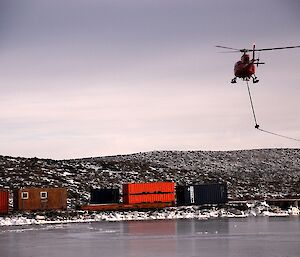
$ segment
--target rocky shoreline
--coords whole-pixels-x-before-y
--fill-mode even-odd
[[[283,217],[292,216],[299,216],[299,207],[291,207],[287,210],[283,210],[275,206],[270,206],[265,202],[256,201],[247,203],[239,208],[228,205],[221,207],[212,206],[208,207],[199,206],[177,207],[171,207],[159,210],[129,211],[92,212],[82,211],[70,211],[50,212],[28,213],[22,213],[9,215],[4,217],[0,217],[0,226],[14,226],[35,225],[56,224],[79,223],[93,222],[108,221],[113,222],[139,220],[158,220],[181,219],[194,219],[203,220],[221,218],[245,218],[253,216]]]

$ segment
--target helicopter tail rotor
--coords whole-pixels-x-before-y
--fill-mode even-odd
[[[258,68],[259,63],[260,64],[266,64],[264,62],[260,62],[260,51],[258,54],[258,58],[256,59],[256,63],[255,63]]]
[[[252,51],[253,57],[252,56],[253,64],[254,64],[258,67],[259,64],[265,64],[264,62],[260,62],[260,50],[258,53],[258,57],[259,58],[255,59],[255,53],[257,50],[255,48],[255,44],[254,42]]]

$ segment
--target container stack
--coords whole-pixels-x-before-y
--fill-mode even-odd
[[[151,203],[175,203],[175,182],[152,182],[150,183],[132,183],[123,185],[123,204],[130,204]]]
[[[8,214],[9,208],[9,191],[7,190],[0,190],[0,214]]]
[[[176,189],[176,197],[177,203],[176,201],[177,206],[187,205],[191,205],[214,204],[222,204],[228,202],[227,188],[227,184],[199,184],[201,185],[181,186],[177,186]]]
[[[119,189],[91,189],[91,198],[90,203],[93,204],[104,204],[115,203],[119,203],[120,196],[119,191]]]

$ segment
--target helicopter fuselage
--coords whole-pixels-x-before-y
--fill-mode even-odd
[[[246,79],[250,79],[251,76],[256,73],[256,68],[253,60],[250,60],[249,55],[245,54],[241,57],[241,60],[237,62],[236,63],[234,67],[234,75],[239,78]]]

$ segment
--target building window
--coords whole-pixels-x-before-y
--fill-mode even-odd
[[[21,194],[21,198],[24,199],[28,199],[29,197],[29,196],[28,192],[22,192]]]
[[[46,192],[40,192],[40,198],[43,199],[47,199],[48,197],[48,193]]]

